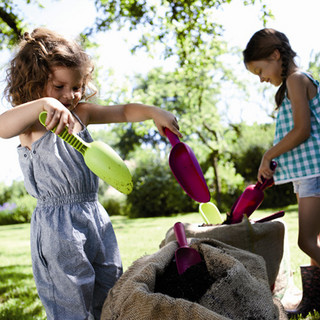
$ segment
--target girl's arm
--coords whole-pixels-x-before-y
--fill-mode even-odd
[[[182,136],[179,130],[179,126],[176,118],[173,114],[158,107],[135,103],[111,106],[103,106],[94,104],[82,103],[76,109],[77,114],[81,117],[82,121],[86,124],[120,123],[121,122],[138,122],[152,119],[157,127],[161,135],[165,136],[164,129],[166,127],[181,138]]]
[[[38,123],[38,118],[41,111],[47,111],[48,115],[46,123],[48,124],[47,129],[49,130],[58,124],[58,127],[56,132],[58,135],[67,124],[71,133],[74,126],[74,120],[69,110],[62,105],[59,101],[53,98],[42,98],[15,107],[5,112],[0,115],[0,138],[9,138],[23,134],[28,130]],[[41,125],[38,127],[44,129]]]
[[[300,73],[294,73],[288,77],[287,82],[288,97],[291,101],[294,126],[292,130],[285,135],[282,140],[267,151],[262,158],[258,173],[258,181],[262,182],[261,178],[263,177],[267,179],[271,178],[274,172],[270,168],[270,161],[280,155],[293,149],[310,137],[310,110],[308,100],[308,86],[314,86],[306,76]]]

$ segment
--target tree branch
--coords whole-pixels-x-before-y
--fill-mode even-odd
[[[3,7],[0,7],[0,19],[3,20],[4,23],[8,25],[8,26],[13,32],[13,36],[18,39],[19,38],[22,36],[22,29],[19,28],[17,22],[17,16],[14,15],[14,14],[6,12]],[[1,33],[3,31],[1,30],[0,30]]]

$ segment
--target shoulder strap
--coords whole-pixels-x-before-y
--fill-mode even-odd
[[[310,74],[306,72],[301,72],[308,77],[318,88],[319,85],[319,81],[315,80]]]
[[[83,129],[87,127],[82,123],[82,122],[78,115],[73,111],[71,111],[72,115],[78,120],[81,125]]]

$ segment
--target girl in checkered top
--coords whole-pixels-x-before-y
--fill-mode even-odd
[[[297,309],[287,313],[291,316],[301,313],[305,316],[311,311],[315,310],[320,311],[320,249],[319,245],[320,223],[320,98],[319,83],[308,74],[300,70],[294,60],[296,53],[292,50],[288,38],[282,33],[273,29],[266,28],[257,32],[252,36],[243,53],[245,66],[252,73],[260,78],[260,82],[268,82],[275,86],[279,87],[275,97],[278,113],[277,117],[274,144],[263,156],[258,172],[258,179],[261,183],[263,178],[269,179],[273,176],[277,184],[292,181],[299,205],[299,246],[311,259],[311,266],[301,267],[303,287],[303,297]],[[279,165],[274,173],[270,168],[270,162],[273,158]]]

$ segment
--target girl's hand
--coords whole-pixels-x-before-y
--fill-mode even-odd
[[[265,156],[264,156],[261,161],[258,171],[258,173],[257,178],[260,183],[262,183],[263,178],[266,179],[271,179],[274,173],[275,172],[271,170],[270,167],[271,160],[266,158]]]
[[[47,117],[45,122],[47,130],[51,130],[57,127],[55,132],[58,136],[63,130],[67,125],[69,134],[72,134],[75,125],[75,121],[70,111],[61,103],[57,99],[51,98],[44,98],[43,110],[47,112]]]
[[[153,117],[152,117],[156,126],[157,127],[159,132],[162,136],[166,136],[164,130],[166,128],[167,128],[179,137],[180,137],[181,139],[182,135],[179,131],[179,127],[178,122],[176,118],[172,113],[165,110],[159,108],[155,108],[153,113]]]

